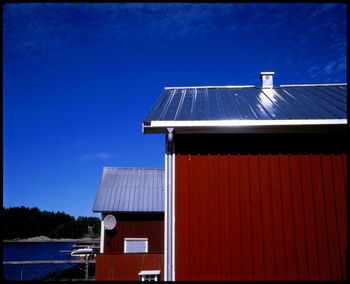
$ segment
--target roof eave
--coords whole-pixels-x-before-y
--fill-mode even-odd
[[[319,132],[338,132],[342,133],[347,131],[347,119],[307,119],[305,120],[215,120],[193,121],[152,121],[149,123],[143,123],[142,128],[144,134],[167,133],[167,128],[174,128],[174,133],[179,134],[187,134],[191,133],[195,134],[208,133],[288,133]]]
[[[136,213],[134,214],[143,213],[141,214],[148,213],[164,213],[164,209],[163,211],[121,211],[105,210],[101,210],[97,209],[92,211],[94,212],[92,213],[97,213],[110,214],[127,213]]]

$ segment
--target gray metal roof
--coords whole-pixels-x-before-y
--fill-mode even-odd
[[[164,169],[144,168],[130,168],[108,167],[104,167],[98,190],[93,208],[93,212],[164,212]]]
[[[266,121],[291,120],[342,120],[347,119],[347,84],[324,84],[322,85],[292,85],[276,86],[272,88],[264,88],[252,86],[230,86],[165,88],[156,102],[143,121],[143,127],[150,127],[152,122],[171,121],[218,121],[222,120],[253,121],[262,120]]]

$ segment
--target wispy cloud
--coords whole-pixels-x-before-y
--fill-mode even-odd
[[[169,40],[184,39],[216,32],[224,33],[228,36],[235,37],[238,44],[242,35],[258,30],[268,38],[279,38],[281,44],[285,44],[298,53],[304,52],[310,42],[315,40],[333,42],[342,48],[346,47],[346,6],[341,4],[320,4],[316,3],[306,4],[299,3],[269,4],[199,3],[105,3],[101,4],[93,3],[82,4],[78,3],[9,3],[4,6],[4,54],[10,54],[24,57],[28,60],[37,60],[64,56],[73,50],[82,49],[88,45],[103,45],[108,46],[130,40],[146,41],[156,43],[165,39]],[[281,36],[280,26],[289,27]],[[321,18],[324,26],[319,25]]]
[[[347,59],[345,55],[332,59],[327,61],[321,64],[315,65],[309,64],[308,62],[304,65],[308,67],[306,71],[306,75],[312,80],[320,78],[323,78],[323,82],[330,83],[344,83],[344,74],[346,74],[347,68]]]
[[[61,4],[51,3],[9,3],[4,6],[4,45],[6,54],[21,55],[28,55],[38,59],[62,56],[77,48],[81,48],[89,44],[102,44],[107,45],[117,40],[122,41],[133,39],[139,40],[148,39],[157,40],[163,38],[176,39],[198,34],[205,34],[216,28],[212,21],[218,10],[216,5],[182,4],[144,4],[140,3],[122,4],[115,3],[107,4],[100,4],[88,3],[84,4],[70,3]]]
[[[106,161],[111,159],[114,155],[110,153],[106,152],[99,152],[95,153],[86,153],[79,156],[78,159],[80,161]]]

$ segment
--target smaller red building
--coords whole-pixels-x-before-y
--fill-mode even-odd
[[[126,168],[104,167],[101,179],[94,205],[93,212],[102,213],[100,253],[96,257],[95,280],[144,280],[148,279],[163,280],[164,249],[164,169],[138,168]]]

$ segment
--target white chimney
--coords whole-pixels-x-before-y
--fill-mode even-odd
[[[262,87],[265,88],[272,88],[273,86],[273,75],[276,73],[274,72],[261,72],[259,79],[260,78],[262,82]]]

